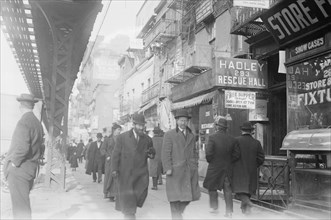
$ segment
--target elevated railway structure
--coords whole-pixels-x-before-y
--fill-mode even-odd
[[[46,178],[45,182],[46,186],[50,186],[53,181],[65,189],[65,158],[64,147],[68,133],[68,110],[69,98],[83,58],[97,15],[102,10],[102,5],[101,0],[86,1],[78,0],[1,0],[1,27],[8,41],[23,77],[27,85],[30,92],[35,96],[43,101],[42,120],[47,130],[48,136],[47,149]],[[56,173],[60,169],[60,176]]]

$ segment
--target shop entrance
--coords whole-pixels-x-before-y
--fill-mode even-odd
[[[269,108],[268,112],[270,113],[269,118],[270,123],[269,127],[269,131],[267,137],[267,142],[268,142],[266,150],[266,155],[286,155],[286,152],[280,151],[281,145],[282,147],[282,142],[287,133],[287,120],[286,97],[286,90],[285,85],[276,89],[272,90],[269,98]]]

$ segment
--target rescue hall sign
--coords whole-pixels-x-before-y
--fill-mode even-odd
[[[231,90],[225,90],[225,108],[245,109],[255,109],[256,103],[256,93],[254,92],[237,91]]]
[[[244,59],[232,58],[216,57],[216,69],[215,67],[216,74],[216,85],[221,86],[232,87],[249,88],[266,89],[268,80],[267,79],[267,62],[260,62],[256,60]]]

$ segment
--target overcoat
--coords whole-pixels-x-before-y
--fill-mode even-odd
[[[240,158],[240,150],[238,145],[238,141],[233,137],[225,133],[225,131],[218,131],[214,134],[210,135],[206,147],[206,159],[208,163],[208,167],[206,176],[203,183],[203,187],[209,190],[213,191],[218,190],[222,190],[225,177],[228,177],[231,183],[232,175],[233,163]]]
[[[69,160],[70,165],[72,165],[69,167],[73,168],[77,168],[78,166],[78,160],[79,156],[78,153],[78,149],[77,147],[73,147],[71,156]]]
[[[38,160],[40,157],[41,149],[42,145],[43,135],[42,125],[33,112],[28,112],[23,114],[21,118],[18,122],[15,128],[12,138],[11,144],[4,163],[4,173],[6,178],[10,174],[24,178],[24,179],[31,180],[35,178],[38,167]],[[14,163],[16,167],[11,166],[10,163]]]
[[[147,196],[149,181],[149,176],[147,160],[148,158],[148,152],[150,152],[153,159],[155,152],[151,138],[145,134],[139,137],[139,141],[137,142],[132,129],[117,136],[115,146],[111,158],[111,172],[115,171],[118,172],[118,176],[119,204],[116,208],[124,213],[129,213],[134,214],[137,207],[142,207]]]
[[[166,189],[167,197],[169,202],[178,201],[194,201],[199,199],[201,195],[199,184],[198,165],[198,161],[199,157],[195,142],[195,137],[188,128],[187,131],[186,138],[183,134],[177,127],[165,133],[163,141],[162,152],[161,157],[164,171],[172,170],[172,175],[166,175]]]
[[[111,137],[106,137],[105,136],[104,141],[101,147],[101,154],[105,156],[105,169],[104,188],[104,194],[108,197],[115,197],[117,194],[117,182],[115,178],[111,175],[111,157],[113,150],[115,146],[115,141],[114,136],[109,136]]]
[[[261,144],[258,140],[254,139],[250,134],[246,134],[235,138],[238,140],[240,149],[242,155],[240,159],[234,163],[233,176],[233,193],[247,193],[253,196],[256,192],[257,186],[257,168],[264,163],[265,156]]]
[[[102,155],[100,150],[102,145],[102,140],[101,143],[100,148],[97,147],[97,141],[93,142],[92,142],[88,150],[88,162],[86,172],[86,174],[92,175],[90,174],[94,171],[97,172],[97,170],[94,170],[96,166],[94,165],[97,163],[101,163],[102,165],[102,173],[104,173],[104,161],[105,159],[103,155]]]
[[[156,153],[154,159],[150,159],[149,162],[149,175],[152,177],[158,177],[163,171],[162,167],[161,154],[162,147],[163,141],[163,137],[161,136],[154,136],[152,139],[154,148]]]

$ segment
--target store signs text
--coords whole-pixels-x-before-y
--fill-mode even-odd
[[[295,107],[292,102],[297,102],[297,107],[302,106],[308,106],[322,104],[331,102],[331,54],[319,57],[315,59],[307,61],[307,62],[292,66],[288,68],[287,81],[287,85],[290,97],[293,97],[289,100],[289,104],[292,108]]]
[[[256,93],[254,92],[235,91],[233,90],[226,90],[225,93],[225,108],[245,109],[255,109],[256,101]]]
[[[218,57],[216,60],[216,85],[223,86],[231,87],[254,88],[263,89],[267,88],[267,62],[260,62],[256,60],[243,59],[231,58],[224,58]]]
[[[282,45],[315,29],[331,22],[331,0],[287,0],[281,2],[267,11],[267,12],[261,15],[261,18],[278,43]]]

